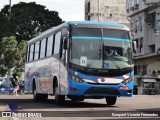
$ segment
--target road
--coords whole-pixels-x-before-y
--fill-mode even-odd
[[[82,119],[92,119],[96,120],[103,119],[122,119],[132,117],[140,118],[141,119],[145,117],[146,120],[150,116],[155,119],[158,117],[160,118],[160,95],[136,95],[132,97],[118,97],[117,102],[114,106],[108,106],[105,101],[105,99],[86,99],[85,101],[81,102],[73,102],[68,99],[65,101],[63,105],[59,106],[55,104],[54,97],[50,95],[48,101],[41,103],[43,102],[34,102],[33,99],[32,95],[21,95],[17,96],[11,95],[1,95],[0,98],[0,111],[4,111],[8,108],[6,107],[12,105],[16,105],[13,107],[14,111],[37,113],[37,116],[39,112],[40,113],[42,117],[41,119],[49,120],[55,118],[57,119],[55,120],[63,119],[67,120],[67,119],[71,120]],[[40,120],[40,118],[26,118],[16,117],[11,119],[15,120],[19,120],[23,119],[28,120]],[[147,114],[147,116],[143,115],[142,116],[143,112]],[[8,120],[8,118],[3,118],[4,120]]]

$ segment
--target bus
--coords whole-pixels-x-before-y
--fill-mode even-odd
[[[129,28],[125,25],[112,22],[86,21],[68,21],[70,22],[65,22],[58,26],[50,28],[34,38],[28,41],[27,47],[27,51],[25,67],[25,90],[29,92],[29,93],[33,93],[33,97],[35,101],[43,101],[48,99],[48,95],[53,95],[55,99],[55,104],[62,104],[65,100],[65,98],[74,101],[83,101],[86,99],[105,99],[106,104],[110,105],[114,105],[117,101],[117,97],[124,96],[132,96],[133,92],[134,77],[133,64],[133,56],[132,58],[133,45]]]

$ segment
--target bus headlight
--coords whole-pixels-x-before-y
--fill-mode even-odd
[[[73,80],[80,83],[84,82],[84,80],[73,74],[70,74],[70,75],[72,79]]]
[[[134,77],[130,77],[128,78],[123,81],[121,82],[126,85],[127,84],[131,82],[133,78]]]

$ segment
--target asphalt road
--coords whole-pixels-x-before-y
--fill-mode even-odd
[[[2,120],[11,120],[11,119],[15,120],[19,120],[23,119],[28,120],[38,120],[43,119],[47,120],[54,119],[58,120],[61,119],[65,120],[88,119],[92,119],[96,120],[103,119],[136,119],[146,119],[150,118],[155,119],[160,119],[160,95],[136,95],[132,97],[118,97],[117,102],[114,106],[108,106],[105,101],[105,99],[86,99],[85,101],[81,102],[73,102],[68,99],[64,102],[64,104],[59,106],[55,104],[54,97],[55,96],[49,96],[49,97],[48,101],[41,103],[43,102],[37,102],[33,101],[33,99],[32,95],[21,95],[17,96],[11,95],[1,95],[0,98],[0,111],[10,110],[14,112],[18,112],[17,111],[21,112],[20,116],[17,116],[13,118],[3,117]],[[36,115],[43,118],[35,118]],[[29,117],[30,118],[25,118],[25,117]]]

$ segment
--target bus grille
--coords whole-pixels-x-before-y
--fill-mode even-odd
[[[112,88],[97,88],[93,87],[89,89],[84,93],[87,94],[103,94],[116,95],[120,95],[120,94],[116,89]]]

